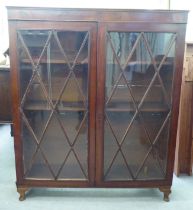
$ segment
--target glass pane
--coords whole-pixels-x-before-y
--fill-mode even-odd
[[[25,175],[26,178],[32,179],[36,178],[34,179],[53,179],[53,173],[46,163],[45,157],[44,157],[42,152],[39,149],[36,154],[32,164],[30,164],[30,168],[28,172]]]
[[[89,36],[87,32],[36,30],[22,30],[18,32],[18,45],[17,43],[19,61],[21,92],[22,137],[23,141],[25,178],[54,179],[69,179],[88,180],[88,73],[88,60],[88,44]]]
[[[142,167],[141,167],[137,177],[138,179],[145,180],[150,179],[148,180],[157,179],[163,179],[166,173],[167,161],[168,146],[169,134],[169,121],[167,121],[167,122],[161,131],[159,136],[155,141],[154,146],[152,150],[146,158]]]
[[[65,129],[65,133],[68,139],[70,145],[72,145],[72,149],[67,158],[63,168],[59,176],[60,179],[73,179],[77,178],[78,179],[85,179],[85,175],[87,178],[88,171],[87,158],[88,146],[87,142],[88,130],[88,123],[87,116],[88,116],[87,112],[77,111],[61,111],[60,113],[60,117],[62,124],[63,128]]]
[[[55,173],[56,174],[57,174],[68,152],[70,148],[62,127],[59,122],[56,115],[53,115],[46,130],[42,139],[41,146],[41,148],[45,155],[51,167]],[[52,152],[55,151],[54,153]]]
[[[36,140],[35,139],[24,123],[22,123],[22,130],[23,146],[23,153],[25,158],[24,159],[24,174],[28,173],[28,170],[30,166],[30,163],[37,148]]]
[[[169,139],[169,133],[170,123],[169,119],[172,99],[171,96],[173,77],[175,48],[175,34],[170,33],[138,32],[108,32],[107,37],[106,68],[106,81],[105,86],[106,90],[105,119],[104,150],[104,178],[107,182],[108,180],[155,179],[164,179],[166,173],[167,159],[167,150]]]

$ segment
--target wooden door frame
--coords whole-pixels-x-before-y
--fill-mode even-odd
[[[129,22],[131,23],[123,22],[114,23],[112,22],[101,22],[98,27],[98,42],[97,63],[98,67],[97,72],[97,100],[96,123],[96,185],[102,187],[148,187],[167,186],[171,186],[172,182],[175,152],[177,125],[179,108],[179,104],[181,83],[181,78],[183,66],[183,61],[185,29],[185,24],[160,24],[144,22]],[[171,110],[172,114],[171,116],[170,133],[168,149],[168,155],[167,160],[168,160],[165,179],[161,180],[145,180],[117,181],[104,181],[103,178],[104,151],[104,114],[105,92],[105,78],[106,56],[106,35],[105,35],[107,31],[138,32],[166,32],[177,33],[176,43],[175,62],[175,73],[173,78],[172,99],[173,101]]]
[[[96,86],[96,55],[97,47],[96,43],[97,31],[97,26],[96,22],[83,22],[79,21],[73,22],[67,21],[69,22],[42,21],[9,21],[9,28],[10,52],[11,60],[10,64],[11,68],[11,89],[13,101],[12,106],[13,115],[14,131],[15,162],[16,166],[16,175],[17,181],[16,183],[17,187],[38,187],[42,186],[49,187],[87,187],[94,186],[95,180],[95,122]],[[89,68],[92,71],[89,71],[88,84],[89,89],[88,92],[89,109],[88,142],[88,181],[70,180],[65,181],[57,180],[51,180],[25,179],[24,175],[23,160],[23,147],[21,135],[21,120],[22,118],[20,112],[20,84],[19,77],[20,79],[16,42],[17,44],[17,30],[63,30],[84,31],[88,31],[90,36],[89,35],[90,43],[89,52],[90,64]]]

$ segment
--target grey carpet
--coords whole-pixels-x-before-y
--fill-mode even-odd
[[[156,189],[34,189],[29,192],[25,201],[21,202],[18,200],[18,196],[15,185],[15,174],[14,153],[13,140],[10,136],[10,126],[0,126],[0,210],[38,210],[40,209],[45,210],[56,210],[60,209],[71,210],[118,210],[122,209],[127,210],[127,209],[134,210],[163,210],[168,210],[173,209],[178,210],[193,210],[193,177],[183,176],[179,178],[174,177],[174,180],[172,188],[172,192],[169,203],[162,201],[163,195]]]

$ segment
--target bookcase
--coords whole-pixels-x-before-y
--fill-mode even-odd
[[[185,34],[187,15],[187,11],[133,10],[84,9],[41,8],[8,7],[8,17],[9,21],[13,110],[15,154],[16,160],[17,189],[20,194],[20,200],[25,200],[25,192],[34,187],[122,187],[159,188],[164,194],[164,200],[168,201],[171,190],[179,104],[179,99],[183,59]]]

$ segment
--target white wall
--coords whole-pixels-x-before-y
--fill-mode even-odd
[[[0,0],[0,31],[1,35],[0,42],[0,54],[8,48],[8,36],[7,21],[6,10],[5,5],[28,6],[35,6],[60,7],[83,8],[112,8],[145,9],[168,9],[169,7],[169,0],[98,0],[94,1],[90,0]],[[191,0],[182,0],[184,1],[176,0],[170,0],[171,2],[171,9],[190,9],[190,4]],[[193,30],[191,30],[191,27],[187,27],[189,28],[188,33],[187,40],[191,40],[191,37],[193,42],[193,35],[192,37]],[[192,14],[189,18],[193,20]],[[192,10],[193,12],[193,7]]]
[[[65,7],[92,8],[135,8],[154,9],[158,8],[157,9],[161,8],[163,9],[168,7],[168,0],[98,0],[94,1],[90,0],[24,0],[4,0],[5,4],[12,5],[19,5],[24,6],[22,5],[29,6],[42,6],[61,7]]]
[[[0,54],[2,54],[8,47],[8,30],[7,15],[6,9],[2,1],[0,0]]]
[[[170,0],[171,2],[171,9],[184,10],[189,10],[188,22],[186,34],[186,41],[189,42],[193,42],[193,1],[191,0]]]

